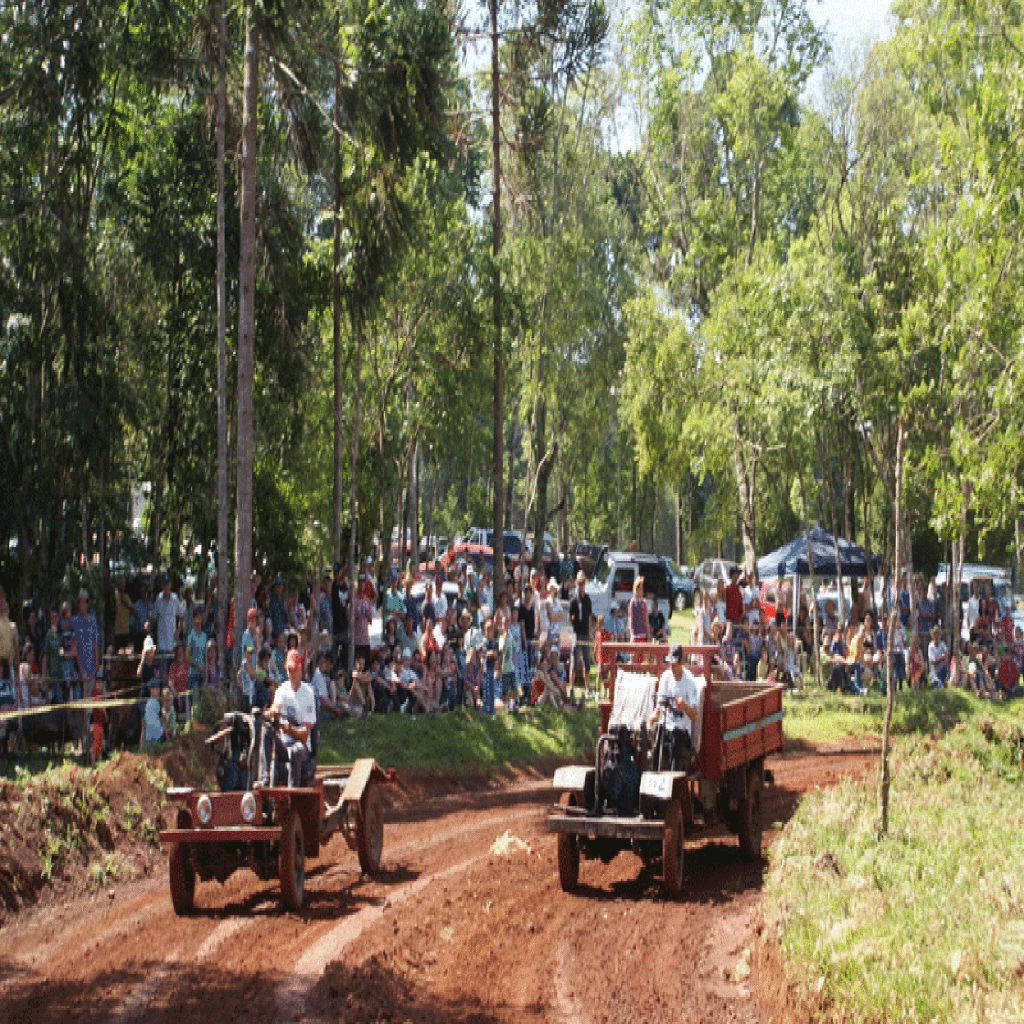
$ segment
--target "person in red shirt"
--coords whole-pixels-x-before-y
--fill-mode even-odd
[[[730,570],[730,583],[725,587],[726,620],[738,626],[743,621],[744,609],[742,591],[738,583],[741,573],[739,567],[733,566]]]

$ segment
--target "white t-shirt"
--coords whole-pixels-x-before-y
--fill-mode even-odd
[[[301,682],[297,690],[293,689],[290,681],[286,681],[277,687],[271,710],[279,712],[285,715],[291,715],[299,726],[308,725],[312,726],[316,724],[316,699],[313,689],[305,682]],[[311,749],[310,736],[306,741],[306,749]]]
[[[561,599],[557,597],[549,597],[545,603],[545,612],[548,623],[548,630],[553,634],[557,634],[562,632],[565,621],[565,615]]]
[[[178,619],[183,618],[184,608],[179,598],[172,592],[166,599],[162,590],[152,605],[157,623],[156,638],[158,652],[170,654],[174,650],[175,632]]]
[[[967,603],[966,616],[969,629],[973,629],[977,622],[980,610],[980,603],[978,597],[972,594]]]
[[[684,665],[681,676],[677,681],[670,666],[666,668],[660,679],[658,692],[659,696],[680,697],[696,711],[696,722],[691,722],[688,716],[677,711],[674,706],[667,708],[665,716],[665,727],[670,730],[683,729],[690,735],[694,752],[700,749],[704,699],[706,684],[704,678],[693,675]]]

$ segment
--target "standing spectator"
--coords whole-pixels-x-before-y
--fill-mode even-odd
[[[25,640],[31,643],[35,651],[41,651],[43,639],[43,625],[40,621],[39,616],[34,606],[29,608],[25,618]]]
[[[978,639],[977,627],[980,610],[980,601],[979,586],[977,578],[970,581],[970,592],[967,604],[966,612],[966,616],[968,627],[968,635],[971,643],[976,643]]]
[[[518,604],[518,617],[522,628],[528,675],[530,674],[536,660],[536,643],[538,636],[538,621],[537,610],[532,587],[528,583]]]
[[[559,584],[554,578],[548,581],[548,597],[545,603],[545,608],[548,625],[548,642],[560,644],[562,633],[567,624],[567,616],[560,597]]]
[[[47,679],[49,699],[52,703],[62,703],[67,699],[63,684],[63,676],[61,660],[61,642],[60,617],[58,608],[54,606],[50,609],[49,616],[50,627],[45,636],[41,652],[42,670]]]
[[[513,629],[520,629],[517,621],[514,627],[510,617],[505,622],[499,645],[500,651],[500,699],[505,705],[508,712],[515,712],[517,705],[517,695],[515,681],[515,650],[512,635]]]
[[[325,570],[319,596],[319,605],[320,631],[333,635],[333,615],[331,595],[330,591],[331,583],[330,575]]]
[[[737,625],[742,621],[744,609],[743,595],[739,583],[741,572],[738,566],[731,566],[730,571],[730,583],[725,588],[724,594],[725,600],[725,615],[726,621]]]
[[[207,640],[204,670],[204,683],[207,687],[214,688],[219,687],[220,681],[220,668],[218,663],[217,650],[217,644],[215,639],[211,638]]]
[[[936,624],[935,619],[935,606],[923,579],[918,581],[918,600],[917,604],[918,622],[918,631],[924,643],[932,634],[933,628]]]
[[[362,658],[364,667],[370,663],[370,652],[369,631],[373,614],[372,591],[372,583],[362,575],[361,585],[357,590],[355,597],[352,640],[354,645],[354,656]]]
[[[495,699],[495,677],[498,666],[498,644],[494,636],[494,624],[492,619],[488,618],[484,625],[484,639],[483,651],[484,661],[481,705],[481,709],[484,714],[493,715]]]
[[[165,574],[162,581],[162,590],[153,603],[153,616],[155,623],[158,668],[162,678],[166,677],[169,665],[173,659],[175,645],[179,638],[183,613],[181,602],[171,589],[171,582],[169,574]]]
[[[273,636],[274,640],[289,627],[283,592],[284,588],[284,579],[280,573],[275,578],[271,595],[268,604],[268,617],[272,624]]]
[[[193,610],[192,626],[189,631],[186,640],[189,666],[188,673],[188,690],[194,690],[203,685],[205,673],[207,642],[207,638],[202,628],[202,610],[197,606]]]
[[[333,633],[336,656],[340,657],[344,663],[347,658],[349,626],[348,616],[349,610],[349,589],[347,575],[347,566],[337,561],[334,565],[335,577],[331,585],[331,619],[333,626]]]
[[[88,686],[101,670],[100,643],[99,631],[95,616],[89,611],[89,592],[84,588],[79,592],[77,614],[72,617],[71,621],[82,679],[82,687]]]
[[[646,602],[643,595],[644,580],[643,576],[638,576],[634,582],[633,589],[633,596],[629,603],[628,615],[629,629],[629,638],[631,643],[646,643],[650,638],[650,629],[648,612]]]
[[[134,607],[125,590],[125,581],[123,577],[118,577],[114,597],[114,644],[116,650],[121,650],[129,647],[131,643],[131,619],[134,612]]]
[[[591,621],[593,616],[591,599],[585,590],[586,577],[583,571],[579,570],[576,575],[576,588],[569,605],[569,619],[573,632],[574,640],[571,657],[569,688],[573,688],[578,667],[582,675],[585,695],[589,695],[589,682],[591,666],[591,648],[590,637]]]
[[[480,614],[485,619],[493,614],[494,603],[493,596],[492,575],[490,569],[485,569],[482,574],[481,584],[479,594]]]
[[[137,595],[134,605],[133,627],[135,635],[134,642],[136,651],[141,653],[145,636],[149,628],[149,613],[145,588],[140,582],[137,586]]]
[[[173,690],[178,711],[188,716],[190,707],[188,697],[188,666],[184,644],[179,638],[175,643],[173,651],[173,660],[168,670],[168,686]]]
[[[19,660],[18,656],[20,647],[17,628],[11,620],[8,601],[2,587],[0,587],[0,683],[8,683],[13,691]]]

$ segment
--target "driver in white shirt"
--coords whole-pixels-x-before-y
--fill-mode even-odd
[[[658,703],[663,715],[660,725],[661,731],[655,742],[660,771],[682,771],[687,769],[700,748],[704,697],[706,686],[704,679],[693,675],[683,666],[683,646],[677,643],[672,645],[665,659],[666,669],[659,680]],[[652,724],[658,720],[658,709],[652,717]]]
[[[294,647],[286,656],[287,681],[277,687],[268,716],[278,716],[278,727],[264,730],[259,784],[265,787],[271,783],[269,776],[271,756],[276,744],[277,776],[283,775],[283,766],[287,763],[287,783],[289,787],[309,785],[313,779],[315,768],[311,739],[317,719],[315,694],[312,688],[302,680],[302,655]]]

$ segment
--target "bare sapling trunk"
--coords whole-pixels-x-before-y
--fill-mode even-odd
[[[893,667],[894,663],[893,642],[899,611],[898,598],[890,609],[886,640],[886,705],[883,723],[881,763],[881,817],[880,834],[885,835],[888,830],[890,780],[889,757],[889,741],[894,695]],[[903,477],[905,434],[903,416],[898,419],[895,482],[895,506],[893,510],[896,542],[895,547],[896,552],[895,577],[898,581],[900,575],[905,523],[903,513]]]
[[[217,435],[218,469],[217,487],[218,503],[217,530],[217,617],[218,659],[221,680],[227,689],[230,676],[227,655],[226,633],[229,601],[227,566],[228,528],[228,455],[227,432],[226,271],[225,181],[226,115],[226,17],[224,0],[218,4],[218,72],[216,138],[217,150],[217,203],[216,207],[217,229]]]

